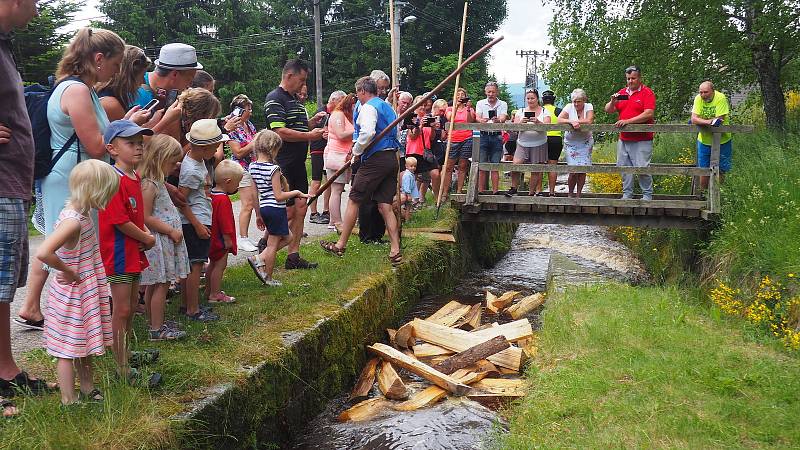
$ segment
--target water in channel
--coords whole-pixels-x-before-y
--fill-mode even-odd
[[[535,225],[526,224],[520,226],[512,243],[510,252],[492,268],[469,274],[462,279],[452,293],[422,298],[413,308],[405,320],[427,317],[452,299],[465,304],[473,304],[483,301],[487,289],[498,295],[509,290],[521,291],[523,295],[544,291],[550,257],[553,253],[560,253],[587,270],[607,278],[636,283],[645,273],[626,247],[610,239],[605,228],[588,226]],[[348,391],[329,403],[325,410],[310,422],[306,429],[299,433],[294,448],[301,449],[480,449],[492,435],[505,429],[505,422],[499,413],[469,399],[448,397],[434,406],[411,412],[399,412],[388,409],[368,421],[339,423],[335,417],[350,406],[347,401]],[[401,369],[400,374],[412,392],[426,387],[429,383]],[[535,330],[541,326],[537,310],[528,317]],[[484,312],[484,321],[498,319]],[[375,386],[371,397],[382,395]]]

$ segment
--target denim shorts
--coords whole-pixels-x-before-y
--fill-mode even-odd
[[[501,161],[503,153],[503,147],[502,136],[498,134],[496,135],[490,135],[482,133],[480,143],[480,163],[498,163]]]
[[[449,154],[449,160],[456,162],[460,159],[469,160],[472,155],[472,146],[473,142],[471,137],[462,142],[452,142],[450,147]]]
[[[732,167],[732,139],[720,146],[720,161],[719,166],[721,172],[729,172]],[[711,146],[703,144],[698,139],[697,144],[697,161],[698,167],[705,168],[710,167]]]

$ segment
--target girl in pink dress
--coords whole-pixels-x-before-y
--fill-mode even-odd
[[[45,346],[48,353],[57,358],[57,372],[62,404],[68,405],[78,401],[74,388],[76,370],[80,381],[80,398],[89,401],[103,401],[102,393],[93,385],[91,356],[104,354],[106,346],[110,346],[112,341],[111,328],[110,292],[98,246],[95,227],[90,215],[91,209],[103,209],[119,188],[119,176],[110,164],[90,158],[72,168],[69,180],[70,197],[54,226],[54,230],[40,246],[37,252],[37,258],[56,272],[56,277],[51,280],[44,329]]]

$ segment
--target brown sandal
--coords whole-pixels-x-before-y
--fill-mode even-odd
[[[328,241],[320,241],[320,247],[327,252],[339,257],[343,257],[345,253],[345,248],[341,248],[336,247],[336,243]]]
[[[401,252],[396,253],[398,254],[393,255],[389,255],[388,258],[393,267],[399,266],[403,261],[403,257]]]

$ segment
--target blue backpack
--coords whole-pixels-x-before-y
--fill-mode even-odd
[[[47,104],[57,84],[52,76],[48,78],[49,86],[43,86],[39,84],[24,87],[24,95],[28,114],[31,123],[35,147],[34,170],[34,179],[38,180],[47,176],[58,161],[71,147],[78,140],[78,162],[80,162],[80,142],[75,132],[54,156],[54,150],[50,146],[51,131],[47,116]],[[70,76],[63,80],[81,80],[77,77]]]

